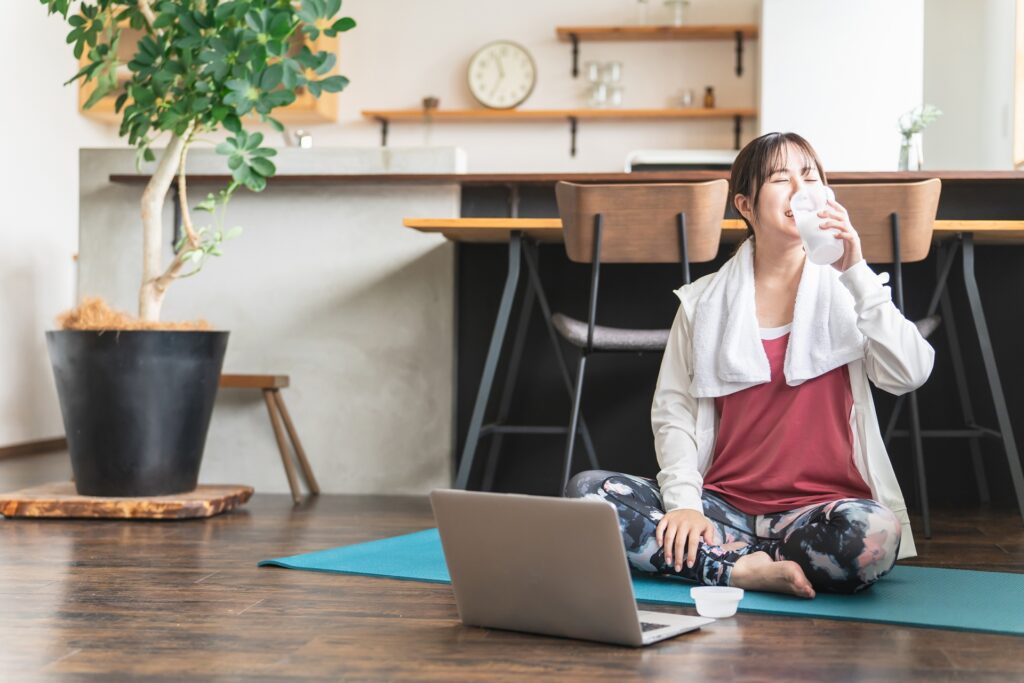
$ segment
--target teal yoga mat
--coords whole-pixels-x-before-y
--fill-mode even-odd
[[[896,565],[892,572],[866,591],[853,595],[818,594],[812,601],[781,595],[747,591],[739,611],[886,623],[1018,635],[1024,635],[1024,574],[917,567]],[[401,536],[287,557],[260,561],[259,565],[442,583],[450,582],[439,536],[435,528]],[[688,593],[691,584],[671,578],[633,576],[635,596],[640,601],[665,604],[694,605]]]

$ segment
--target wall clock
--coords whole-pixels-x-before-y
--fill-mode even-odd
[[[475,99],[485,107],[496,109],[508,109],[516,107],[526,100],[532,92],[536,81],[536,69],[534,60],[524,47],[510,41],[499,40],[485,45],[473,55],[469,63],[467,77],[470,90]]]

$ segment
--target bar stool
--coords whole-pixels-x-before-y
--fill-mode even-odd
[[[924,317],[915,322],[924,337],[929,338],[942,324],[947,334],[965,429],[945,430],[921,430],[916,391],[898,397],[884,435],[884,442],[887,449],[892,437],[909,437],[913,446],[916,485],[926,539],[931,537],[930,520],[922,442],[923,438],[968,438],[979,498],[988,503],[989,494],[980,451],[980,437],[987,436],[1002,440],[1022,517],[1024,519],[1024,479],[1016,446],[973,273],[973,238],[962,234],[948,247],[938,243],[936,286]],[[894,301],[899,310],[904,311],[902,272],[901,264],[923,260],[928,255],[941,187],[939,179],[911,183],[844,185],[834,186],[838,201],[848,210],[853,224],[860,235],[865,259],[871,263],[892,263],[894,278]],[[965,283],[999,424],[999,431],[976,425],[947,286],[950,271],[957,251],[962,246]],[[907,430],[895,430],[902,408],[909,401],[910,424]],[[942,316],[935,315],[941,304]]]
[[[282,396],[281,389],[289,387],[290,381],[289,376],[282,375],[221,374],[219,388],[236,389],[256,389],[262,392],[285,470],[293,501],[299,504],[301,497],[301,491],[295,467],[290,458],[285,435],[286,430],[311,496],[319,495],[320,489]],[[282,429],[282,418],[285,425]]]
[[[683,283],[690,283],[690,264],[712,261],[718,253],[728,194],[728,181],[719,179],[700,183],[677,184],[588,185],[560,182],[556,184],[556,197],[564,232],[566,255],[574,262],[591,264],[591,281],[587,321],[582,321],[560,313],[552,314],[552,323],[561,336],[579,351],[559,496],[570,478],[587,359],[591,354],[664,352],[670,330],[643,330],[605,327],[596,324],[600,269],[601,263],[680,263]]]

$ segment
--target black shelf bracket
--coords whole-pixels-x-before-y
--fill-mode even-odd
[[[577,141],[578,119],[574,116],[570,116],[568,120],[570,125],[570,136],[571,140],[570,145],[570,157],[576,157],[577,146],[576,141]]]
[[[742,117],[739,115],[734,115],[734,149],[738,150],[740,149],[741,127],[741,123]]]
[[[572,75],[574,79],[579,75],[579,38],[577,34],[573,33],[569,35],[572,45]]]
[[[386,148],[387,144],[387,139],[389,127],[389,120],[385,118],[381,117],[376,117],[376,119],[381,125],[381,146]]]
[[[182,210],[180,192],[176,180],[171,186],[173,209],[173,226],[171,247],[172,253],[182,236]]]
[[[742,62],[744,43],[743,31],[735,31],[736,49],[736,67],[735,71],[737,76],[742,76],[743,72],[743,62]]]

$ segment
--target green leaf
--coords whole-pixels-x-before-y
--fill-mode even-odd
[[[322,61],[315,71],[317,75],[322,75],[327,73],[332,69],[336,62],[337,58],[335,54],[330,52],[322,52]]]
[[[195,209],[201,211],[213,212],[216,207],[216,197],[212,194],[208,194],[206,199],[201,202],[195,206]]]
[[[356,27],[356,22],[350,17],[343,17],[333,23],[329,30],[335,33],[344,32]]]
[[[269,34],[278,39],[285,37],[291,29],[292,24],[289,12],[279,12],[274,15],[269,27]]]
[[[263,17],[258,13],[254,11],[248,11],[245,16],[245,21],[248,27],[258,34],[264,32],[264,26]]]
[[[236,238],[242,234],[243,228],[240,226],[235,226],[230,229],[227,232],[224,236],[224,240],[228,240]]]
[[[214,18],[216,22],[221,23],[225,22],[234,15],[240,4],[232,1],[220,3],[214,10]]]
[[[262,157],[255,157],[250,160],[251,167],[255,172],[264,177],[269,177],[275,175],[276,171],[275,165],[267,159]]]
[[[284,67],[279,63],[270,66],[265,70],[260,78],[259,86],[260,90],[269,91],[279,86],[282,80],[284,72]]]
[[[171,25],[174,23],[175,17],[173,14],[168,14],[160,13],[153,23],[153,29],[161,29]]]
[[[229,131],[237,134],[242,131],[242,126],[240,118],[234,114],[229,114],[223,118],[223,126]]]
[[[335,75],[319,81],[319,85],[324,91],[331,92],[339,92],[345,88],[348,85],[349,81],[345,76]]]
[[[250,175],[245,184],[252,192],[262,192],[266,186],[266,180],[264,177],[256,175]]]

